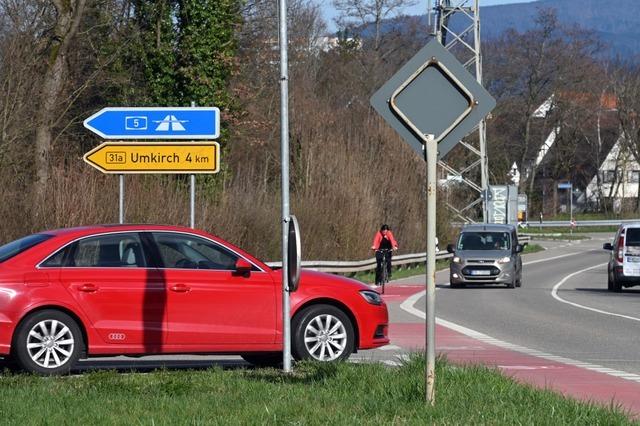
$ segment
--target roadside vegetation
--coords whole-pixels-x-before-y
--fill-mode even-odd
[[[275,369],[224,370],[217,368],[200,371],[176,371],[166,370],[149,373],[124,374],[111,371],[88,373],[79,376],[46,378],[28,375],[5,374],[0,382],[1,414],[5,424],[211,424],[291,424],[308,425],[331,424],[347,425],[432,424],[461,425],[465,424],[626,425],[632,423],[620,409],[578,402],[547,390],[537,390],[530,386],[519,384],[495,371],[482,366],[458,366],[439,358],[436,367],[436,405],[432,408],[425,403],[424,373],[424,357],[415,356],[398,368],[390,368],[381,364],[330,364],[306,363],[294,365],[294,374],[286,375]]]

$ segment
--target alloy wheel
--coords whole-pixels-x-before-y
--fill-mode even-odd
[[[340,357],[346,348],[348,336],[345,326],[339,318],[330,314],[322,314],[315,317],[307,324],[304,334],[304,341],[307,351],[314,359],[322,361],[333,361]]]
[[[60,367],[69,361],[73,353],[75,342],[72,332],[68,326],[61,322],[55,319],[46,319],[35,324],[29,331],[26,346],[28,354],[33,362],[42,367],[51,369]]]

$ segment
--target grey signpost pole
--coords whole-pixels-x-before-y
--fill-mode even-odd
[[[191,173],[190,178],[190,227],[195,229],[195,175]],[[195,101],[191,101],[191,107],[195,107],[196,105]]]
[[[282,172],[281,181],[282,203],[282,280],[283,328],[283,369],[286,373],[291,371],[291,341],[290,318],[290,304],[288,282],[288,239],[290,214],[289,209],[289,131],[288,108],[288,61],[287,4],[286,0],[279,0],[279,15],[280,27],[279,31],[280,53],[281,114],[281,162]]]
[[[435,384],[435,260],[436,206],[436,176],[437,154],[437,143],[433,135],[427,135],[425,139],[425,158],[427,166],[426,174],[427,197],[426,240],[427,248],[426,285],[426,360],[427,364],[426,373],[426,394],[427,400],[431,405],[435,404],[434,386]]]
[[[124,223],[124,193],[125,189],[124,174],[120,174],[119,177],[119,223],[122,224]]]

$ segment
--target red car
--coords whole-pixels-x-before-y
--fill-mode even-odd
[[[21,369],[42,374],[66,374],[78,359],[91,356],[193,353],[239,354],[253,364],[274,365],[282,358],[282,304],[281,273],[229,243],[201,231],[181,227],[146,225],[106,225],[64,229],[33,234],[0,247],[0,356],[10,357]],[[343,360],[356,350],[379,347],[389,343],[387,306],[376,292],[353,280],[320,272],[302,271],[298,292],[291,293],[292,354],[296,359]]]

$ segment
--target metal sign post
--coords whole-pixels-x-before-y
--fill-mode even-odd
[[[195,229],[195,175],[191,173],[190,178],[190,227]],[[191,107],[194,108],[196,107],[196,104],[193,100],[191,103]]]
[[[281,98],[281,161],[282,173],[281,180],[282,202],[282,271],[283,337],[283,372],[291,372],[291,350],[290,305],[288,281],[288,242],[290,214],[289,201],[289,135],[288,104],[288,49],[287,14],[287,0],[279,0],[280,70]]]
[[[436,177],[437,157],[438,155],[436,142],[433,135],[427,135],[425,142],[425,158],[427,166],[427,179],[426,183],[427,187],[427,207],[426,230],[427,257],[426,276],[426,360],[427,364],[426,373],[426,399],[431,405],[435,405],[435,395],[434,391],[435,379],[435,275],[436,269],[435,265],[436,211],[436,186],[437,182]]]
[[[458,144],[462,138],[472,131],[478,124],[495,106],[495,100],[439,42],[431,41],[393,75],[371,98],[371,104],[408,144],[427,161],[427,265],[426,284],[427,288],[426,343],[426,399],[433,405],[435,401],[434,395],[435,375],[435,270],[436,162]]]
[[[124,194],[125,188],[124,175],[120,173],[119,178],[119,223],[122,224],[124,223]]]

